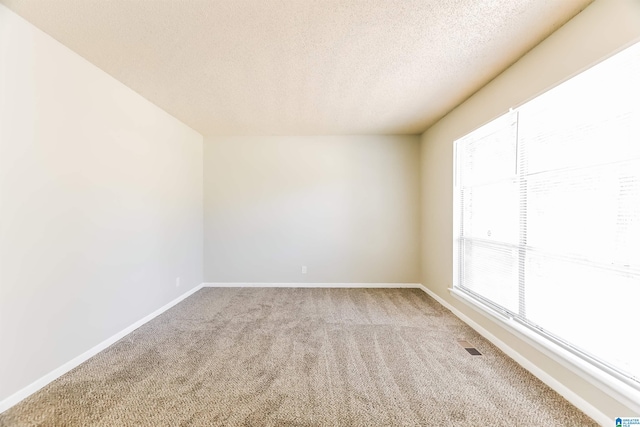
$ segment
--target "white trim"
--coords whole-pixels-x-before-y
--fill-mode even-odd
[[[0,413],[5,411],[58,378],[81,364],[135,330],[201,289],[204,284],[200,284],[136,322],[76,357],[57,368],[13,394],[1,401],[0,402]]]
[[[0,414],[58,378],[81,364],[127,335],[204,287],[301,287],[318,288],[322,287],[331,288],[416,288],[421,285],[414,283],[239,283],[204,283],[200,284],[131,325],[45,375],[1,401],[0,402]]]
[[[143,318],[109,338],[37,380],[0,402],[0,413],[5,411],[22,400],[71,370],[133,331],[193,294],[204,287],[278,287],[323,288],[417,288],[422,290],[495,345],[507,355],[578,408],[602,425],[610,425],[612,419],[560,382],[531,362],[525,357],[458,310],[436,294],[421,284],[417,283],[271,283],[217,282],[200,284]]]
[[[587,401],[556,379],[551,375],[536,365],[527,358],[494,335],[430,290],[421,284],[419,287],[463,321],[492,343],[520,365],[575,406],[603,426],[607,426],[612,424],[612,418],[608,416],[599,409]],[[499,317],[492,316],[487,318],[491,319]]]
[[[212,282],[208,283],[203,283],[202,287],[260,287],[311,288],[419,288],[422,286],[417,283],[299,283],[284,283],[262,282],[255,282],[251,283],[245,282]]]
[[[506,329],[556,362],[560,364],[630,409],[636,414],[640,414],[640,391],[606,373],[584,360],[580,357],[536,333],[524,325],[507,317],[494,316]],[[482,315],[486,310],[482,303],[477,301],[456,289],[449,289],[450,293],[456,298],[469,305]]]

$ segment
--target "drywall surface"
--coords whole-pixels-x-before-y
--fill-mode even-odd
[[[146,100],[0,5],[0,401],[147,315],[202,282],[202,136]],[[179,276],[181,287],[175,287]]]
[[[540,353],[450,295],[447,289],[451,287],[453,278],[452,241],[453,141],[494,118],[517,106],[640,38],[640,3],[636,0],[598,0],[535,48],[493,81],[430,128],[422,137],[422,283],[442,298],[525,356],[610,418],[633,415],[631,411],[576,375]]]
[[[262,137],[206,137],[204,143],[205,163],[205,232],[204,269],[206,282],[227,282],[328,283],[415,282],[419,277],[419,136],[326,136],[286,137],[266,136]],[[302,266],[307,266],[307,274],[302,274]]]

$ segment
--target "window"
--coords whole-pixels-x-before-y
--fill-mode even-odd
[[[636,44],[460,139],[455,142],[454,229],[454,290],[567,350],[635,388],[640,389],[640,186],[640,44]]]

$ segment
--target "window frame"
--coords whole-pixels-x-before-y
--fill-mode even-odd
[[[453,204],[452,240],[453,244],[453,274],[452,287],[448,289],[452,296],[491,320],[534,348],[623,404],[640,414],[640,383],[622,375],[599,360],[574,350],[571,346],[559,339],[515,317],[508,311],[487,299],[459,285],[463,274],[462,253],[463,248],[460,242],[462,221],[460,170],[459,161],[461,156],[459,147],[467,137],[483,127],[510,114],[518,114],[520,107],[580,74],[638,43],[636,40],[541,92],[521,103],[515,108],[511,108],[456,139],[453,144]],[[528,365],[529,370],[539,377],[545,377],[547,384],[554,383],[556,389],[561,389],[579,399],[577,395],[536,365]],[[492,341],[499,340],[486,329],[483,334]],[[501,343],[512,352],[516,351],[505,343]],[[527,357],[516,353],[520,358],[529,361]]]

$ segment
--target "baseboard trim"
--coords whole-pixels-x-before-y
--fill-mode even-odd
[[[262,282],[255,282],[251,283],[247,282],[211,282],[209,283],[203,283],[202,287],[283,287],[290,288],[294,287],[299,288],[419,288],[421,285],[417,283],[284,283]]]
[[[585,400],[545,371],[540,368],[520,353],[494,335],[457,309],[425,286],[421,284],[417,286],[442,305],[448,309],[456,316],[497,347],[521,366],[590,417],[603,426],[612,425],[613,419]]]
[[[188,291],[131,325],[105,340],[59,367],[6,398],[0,402],[0,413],[5,411],[58,378],[81,364],[135,330],[201,289],[204,284],[200,284]]]
[[[507,355],[586,414],[602,425],[609,425],[612,420],[602,412],[543,370],[538,367],[521,354],[495,336],[422,284],[416,283],[282,283],[260,282],[249,283],[243,282],[211,282],[200,284],[126,328],[25,387],[12,395],[0,401],[0,414],[100,352],[141,326],[158,316],[204,287],[268,287],[331,288],[416,288],[420,289],[448,309],[456,316],[501,350]]]

